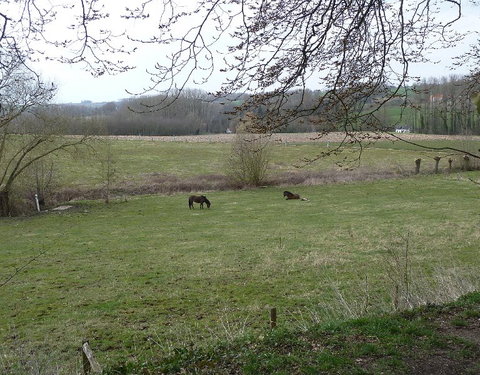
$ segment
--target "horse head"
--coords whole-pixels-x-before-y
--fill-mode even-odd
[[[210,209],[211,203],[205,196],[204,196],[202,196],[205,203],[206,203],[208,209],[209,207]]]

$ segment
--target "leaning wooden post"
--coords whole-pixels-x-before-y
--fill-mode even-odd
[[[449,166],[449,173],[452,171],[452,167],[453,159],[449,158],[448,160]]]
[[[276,308],[272,308],[270,311],[270,326],[272,329],[276,327],[277,321],[277,312]]]
[[[438,174],[439,161],[442,159],[438,156],[436,156],[433,158],[435,161],[435,171],[434,169],[435,174]]]
[[[464,170],[469,171],[470,169],[470,159],[468,155],[464,155],[463,157],[464,163]]]
[[[415,174],[419,174],[420,170],[421,159],[419,158],[415,160]]]
[[[96,360],[90,347],[88,341],[82,345],[83,370],[85,375],[92,374],[100,374],[102,373],[102,369],[100,365]]]

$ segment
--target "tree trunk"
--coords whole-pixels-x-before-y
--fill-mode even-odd
[[[470,163],[470,159],[468,155],[464,155],[463,158],[464,162],[463,164],[463,168],[465,171],[469,171],[471,170]]]
[[[0,217],[3,217],[10,216],[10,208],[9,195],[9,191],[7,190],[1,190],[0,193]]]

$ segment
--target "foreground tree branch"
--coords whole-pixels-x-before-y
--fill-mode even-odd
[[[239,98],[243,101],[229,114],[240,117],[247,113],[254,113],[256,121],[250,123],[248,131],[259,133],[275,132],[300,121],[308,122],[317,130],[319,138],[335,130],[345,133],[345,144],[361,144],[378,139],[388,128],[380,115],[380,109],[394,99],[404,110],[412,105],[413,88],[418,79],[410,75],[410,66],[414,63],[427,61],[427,52],[460,43],[466,34],[457,33],[452,27],[463,17],[462,2],[438,0],[389,2],[380,0],[342,1],[264,1],[242,0],[199,1],[188,10],[175,8],[173,1],[166,1],[168,12],[164,13],[160,25],[161,35],[151,41],[176,46],[168,64],[157,63],[155,72],[150,72],[152,84],[144,91],[163,89],[164,99],[148,107],[149,111],[163,108],[175,100],[194,76],[209,79],[213,76],[222,75],[224,84],[214,95],[234,102]],[[472,63],[472,74],[466,77],[468,90],[455,99],[467,109],[472,106],[473,93],[480,91],[478,79],[478,46],[473,46],[471,52],[463,56],[463,63]],[[181,24],[191,25],[194,18],[197,22],[186,30],[178,31]],[[479,159],[479,154],[462,150],[451,150],[465,153]],[[308,86],[317,88],[314,97],[308,94]],[[342,151],[336,147],[326,154]],[[399,135],[392,139],[403,140]]]

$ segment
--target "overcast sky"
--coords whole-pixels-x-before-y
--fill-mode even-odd
[[[54,82],[58,87],[58,92],[55,101],[59,103],[78,103],[85,100],[96,102],[114,101],[131,96],[125,91],[141,92],[143,88],[148,87],[149,77],[145,70],[152,68],[156,61],[160,61],[166,57],[166,47],[149,45],[141,49],[129,63],[137,66],[134,70],[113,76],[106,75],[95,78],[79,65],[67,65],[55,62],[44,62],[37,65],[44,80]],[[424,78],[447,76],[453,74],[467,74],[466,68],[450,69],[453,57],[467,50],[470,43],[478,42],[478,36],[473,34],[464,42],[457,45],[455,49],[437,51],[431,56],[437,63],[411,65],[410,74]],[[480,32],[479,7],[472,7],[470,11],[465,12],[465,16],[457,26],[458,29],[464,31],[473,28]],[[191,88],[201,88],[207,91],[215,91],[221,82],[214,78],[201,87],[190,85]]]

